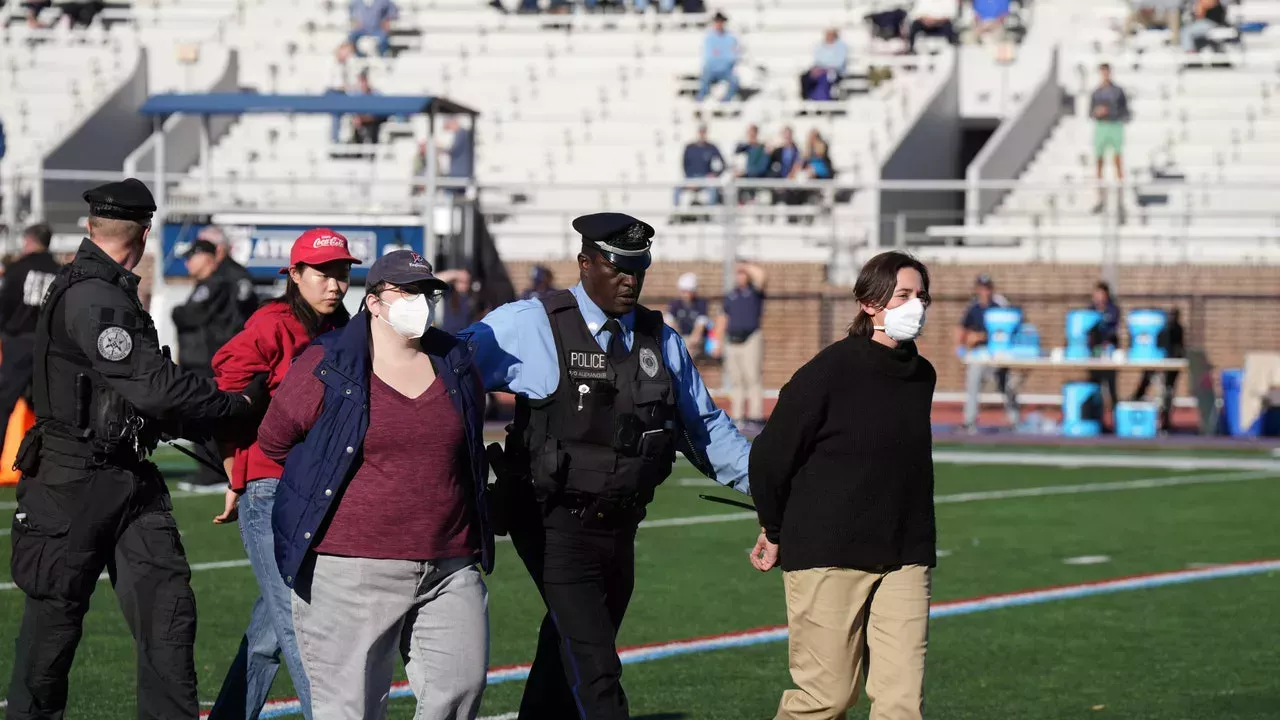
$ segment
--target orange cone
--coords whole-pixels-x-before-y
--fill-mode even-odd
[[[19,447],[26,433],[35,423],[35,416],[25,400],[20,398],[9,418],[4,440],[3,450],[0,454],[0,486],[17,484],[21,474],[13,468]]]

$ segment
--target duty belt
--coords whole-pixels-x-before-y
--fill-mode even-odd
[[[598,525],[617,525],[634,521],[642,513],[648,501],[642,493],[634,493],[623,496],[606,497],[581,493],[563,493],[552,504],[567,509],[573,515],[581,519],[585,524]]]

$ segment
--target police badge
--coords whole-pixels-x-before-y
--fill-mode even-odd
[[[658,373],[659,368],[656,354],[648,348],[641,348],[639,356],[639,360],[641,368],[649,378],[654,378]]]

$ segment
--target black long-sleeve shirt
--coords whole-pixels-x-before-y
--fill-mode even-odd
[[[36,252],[21,257],[8,266],[0,290],[0,335],[21,335],[34,333],[45,292],[53,281],[60,266],[49,252]]]
[[[819,567],[867,568],[876,566],[936,563],[936,534],[934,521],[932,448],[930,414],[937,373],[910,342],[894,350],[861,336],[850,336],[830,346],[800,368],[782,390],[769,422],[750,449],[750,485],[762,528],[771,541],[779,543],[782,568],[788,571]]]

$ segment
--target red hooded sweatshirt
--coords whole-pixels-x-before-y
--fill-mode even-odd
[[[273,301],[260,308],[247,321],[244,329],[225,344],[213,357],[212,365],[219,388],[231,392],[242,391],[256,374],[268,372],[268,391],[274,395],[293,360],[309,346],[313,338],[285,302]],[[264,456],[255,438],[250,445],[235,448],[231,485],[236,490],[243,490],[248,481],[264,478],[279,478],[283,472],[283,467]],[[320,332],[326,332],[331,327],[324,327]]]

